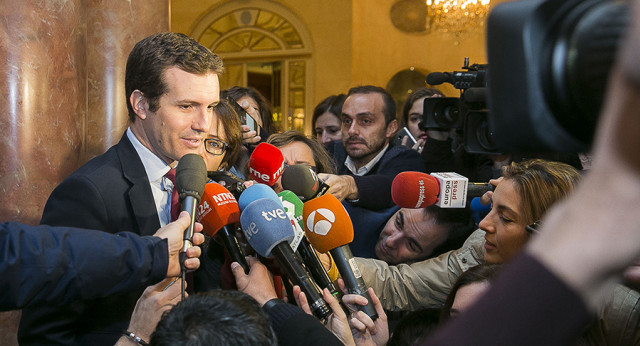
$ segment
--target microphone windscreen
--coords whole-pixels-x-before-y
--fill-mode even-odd
[[[301,225],[303,205],[302,201],[292,192],[288,190],[284,190],[277,194],[281,200],[282,204],[286,211],[291,213],[296,218],[293,220]]]
[[[176,168],[176,190],[178,191],[180,202],[189,194],[199,200],[204,192],[205,185],[208,180],[206,166],[202,157],[197,154],[186,154],[180,159]]]
[[[438,200],[440,185],[436,177],[420,172],[414,172],[410,171],[399,173],[393,180],[391,188],[391,193],[392,199],[396,205],[402,208],[412,208],[414,209],[426,207],[435,204]]]
[[[262,142],[256,147],[250,157],[248,164],[250,177],[257,182],[272,186],[279,180],[284,168],[284,159],[281,151],[276,147],[270,144]]]
[[[256,200],[250,203],[243,211],[240,218],[242,229],[246,239],[254,250],[263,257],[270,257],[274,247],[280,243],[287,242],[291,241],[294,237],[292,222],[287,215],[279,201],[277,202],[267,198]]]
[[[318,191],[320,183],[317,176],[311,168],[305,165],[300,165],[298,164],[287,167],[283,172],[281,181],[283,189],[289,190],[302,198],[306,200],[313,198]]]
[[[259,184],[254,184],[243,191],[238,200],[239,207],[242,212],[247,205],[254,201],[258,199],[266,198],[275,200],[279,201],[278,196],[272,188],[264,184],[257,183]]]
[[[443,73],[439,72],[432,72],[427,75],[426,82],[431,85],[439,85],[449,81],[450,80],[448,74]]]
[[[336,197],[330,194],[327,194],[308,201],[304,203],[303,210],[303,220],[305,235],[314,248],[323,253],[341,246],[346,245],[352,242],[354,236],[353,225],[349,216],[344,207]]]
[[[207,183],[204,190],[204,193],[197,211],[197,221],[203,224],[203,231],[210,236],[215,236],[218,231],[224,226],[240,222],[240,212],[237,201],[232,194],[226,188],[219,184],[215,183]]]

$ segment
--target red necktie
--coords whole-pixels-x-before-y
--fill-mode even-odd
[[[173,188],[171,196],[171,207],[170,211],[171,221],[175,221],[177,219],[180,212],[180,206],[178,193],[176,187],[176,181],[175,179],[176,169],[172,167],[165,175],[173,184]]]

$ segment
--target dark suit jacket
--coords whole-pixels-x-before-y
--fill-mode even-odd
[[[414,171],[425,172],[425,164],[417,151],[401,146],[394,146],[391,144],[381,158],[372,168],[368,173],[363,176],[355,176],[345,165],[347,154],[341,141],[337,140],[328,144],[327,148],[336,163],[338,175],[349,175],[353,176],[359,192],[359,201],[353,205],[363,208],[376,211],[383,209],[392,207],[395,205],[391,197],[391,185],[393,180],[397,174],[406,171]]]
[[[56,226],[67,226],[94,229],[112,233],[128,231],[141,235],[152,235],[160,228],[160,224],[148,179],[142,162],[125,133],[118,143],[102,155],[93,159],[66,178],[52,193],[45,206],[41,223]],[[113,345],[127,327],[135,304],[143,290],[138,290],[130,293],[116,295],[101,299],[77,302],[57,307],[30,308],[23,310],[18,334],[20,344],[70,344]]]
[[[0,261],[0,311],[47,304],[64,304],[82,299],[96,298],[146,287],[162,280],[166,275],[168,260],[167,241],[156,237],[140,237],[130,232],[122,232],[116,235],[90,230],[65,227],[31,226],[12,222],[0,224],[0,248],[5,250]],[[117,267],[112,263],[122,263]]]

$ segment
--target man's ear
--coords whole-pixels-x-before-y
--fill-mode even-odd
[[[394,119],[387,125],[386,132],[386,138],[388,139],[392,137],[398,130],[398,121],[395,119]]]
[[[148,112],[148,102],[146,98],[142,92],[136,89],[131,93],[129,101],[130,101],[133,111],[137,116],[139,118],[143,121],[146,117]]]

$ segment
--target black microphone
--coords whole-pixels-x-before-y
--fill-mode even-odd
[[[257,253],[264,257],[269,257],[273,254],[280,265],[285,271],[288,278],[304,292],[311,308],[316,317],[323,319],[330,315],[331,311],[324,300],[320,291],[302,265],[290,246],[289,243],[294,237],[291,221],[279,201],[267,198],[262,198],[249,203],[243,210],[240,217],[243,232],[247,240]]]
[[[333,296],[339,297],[340,293],[336,286],[329,277],[317,254],[307,239],[303,236],[297,249],[297,253],[301,256],[302,260],[315,282],[322,288],[327,288]],[[293,226],[298,225],[300,232],[303,232],[304,227],[302,223],[302,219],[303,203],[292,191],[284,190],[278,194],[282,202],[285,209],[289,214],[295,224]]]
[[[178,193],[182,211],[187,211],[190,216],[190,226],[185,230],[184,237],[183,253],[192,245],[192,239],[194,231],[194,227],[196,214],[196,209],[198,205],[205,188],[205,185],[208,180],[206,166],[202,157],[196,154],[185,154],[179,161],[176,171],[176,192]]]
[[[427,75],[426,82],[431,85],[439,85],[444,83],[448,83],[452,85],[457,89],[466,89],[474,87],[484,87],[484,79],[486,72],[483,70],[474,71],[467,71],[443,72],[434,72]]]
[[[291,165],[285,169],[282,175],[281,182],[283,189],[291,191],[299,197],[302,201],[306,201],[322,195],[329,189],[329,185],[324,183],[309,166],[297,164],[298,165]]]

